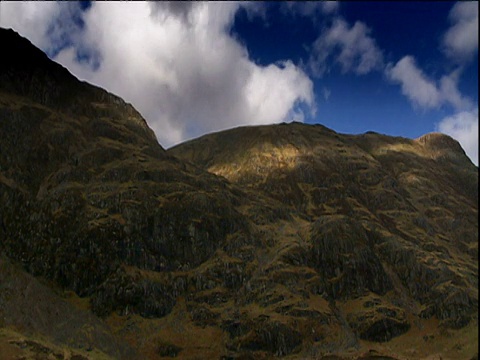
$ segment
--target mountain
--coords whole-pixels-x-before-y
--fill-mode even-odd
[[[415,140],[378,134],[343,135],[320,125],[288,124],[239,128],[204,136],[165,151],[139,112],[116,96],[79,80],[12,30],[0,29],[0,42],[7,51],[0,59],[0,334],[0,352],[31,358],[45,354],[59,358],[159,359],[163,358],[262,359],[281,357],[296,359],[420,359],[435,355],[455,359],[471,359],[478,355],[478,170],[466,156],[458,142],[445,135],[432,133]]]
[[[438,319],[440,328],[464,328],[478,311],[478,170],[466,156],[458,142],[443,134],[431,133],[414,140],[369,132],[361,135],[342,135],[320,125],[293,124],[239,128],[207,135],[170,149],[169,153],[202,169],[223,177],[233,183],[283,202],[296,217],[285,222],[272,222],[273,237],[268,264],[264,271],[268,279],[283,279],[262,290],[275,299],[279,282],[295,294],[320,294],[323,299],[329,301],[330,310],[338,320],[345,318],[356,339],[384,342],[404,333],[414,332],[423,319]],[[287,302],[290,295],[277,298],[276,311],[282,313],[309,302]],[[307,286],[314,283],[314,291]],[[416,354],[403,354],[409,358]]]

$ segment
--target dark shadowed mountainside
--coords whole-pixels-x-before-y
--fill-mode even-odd
[[[135,109],[113,94],[79,80],[13,31],[0,29],[0,45],[6,50],[0,61],[0,352],[14,358],[34,359],[40,356],[73,359],[160,359],[164,358],[201,359],[381,359],[473,359],[478,353],[478,168],[472,164],[457,141],[443,134],[432,133],[415,140],[379,134],[342,135],[320,125],[288,124],[239,128],[204,136],[166,150],[159,145],[153,132]]]

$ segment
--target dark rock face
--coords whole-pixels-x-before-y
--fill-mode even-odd
[[[177,357],[181,351],[182,349],[179,347],[172,344],[164,343],[158,345],[158,354],[163,357]]]
[[[391,306],[387,307],[377,306],[374,305],[374,308],[369,308],[359,312],[350,314],[348,319],[349,323],[359,335],[360,338],[365,340],[379,342],[387,342],[393,338],[403,334],[409,330],[411,325],[405,318],[405,312],[399,308]]]
[[[189,357],[194,351],[202,358],[268,358],[284,356],[315,358],[361,348],[364,340],[374,344],[406,336],[423,322],[439,321],[443,332],[462,331],[471,326],[478,312],[478,172],[455,140],[437,133],[413,140],[371,133],[356,136],[339,134],[320,125],[287,124],[236,129],[205,136],[165,151],[139,114],[118,97],[80,81],[12,31],[0,29],[0,37],[13,51],[0,59],[0,251],[33,275],[50,281],[53,291],[71,290],[88,300],[92,318],[107,322],[141,353],[140,358]],[[104,351],[114,340],[105,337]],[[198,345],[213,342],[215,350]]]
[[[317,270],[328,283],[327,291],[332,298],[340,298],[357,297],[368,291],[379,294],[383,294],[392,289],[391,281],[385,272],[379,258],[376,254],[372,243],[369,247],[367,233],[361,225],[344,216],[322,216],[317,219],[313,225],[311,234],[314,265]]]
[[[243,338],[238,340],[239,342],[240,349],[254,351],[267,351],[279,356],[287,355],[297,350],[302,341],[302,337],[300,333],[280,323],[273,322],[269,322],[257,328],[256,327],[245,335]]]
[[[115,275],[111,276],[97,288],[92,300],[92,309],[97,315],[105,316],[118,309],[126,313],[131,312],[139,314],[144,317],[148,318],[157,317],[162,317],[169,313],[175,304],[174,291],[170,286],[157,282],[149,281],[140,277],[132,278],[120,270]]]

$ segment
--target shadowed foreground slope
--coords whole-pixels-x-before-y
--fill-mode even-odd
[[[69,349],[91,358],[253,358],[321,358],[330,354],[351,358],[381,355],[413,359],[438,354],[448,358],[469,359],[477,353],[478,273],[478,172],[455,140],[440,134],[429,134],[415,141],[376,134],[340,135],[322,126],[296,124],[241,128],[206,136],[165,151],[138,112],[115,95],[78,80],[13,31],[0,29],[1,44],[11,49],[0,61],[0,250],[3,254],[0,277],[5,280],[0,297],[0,349],[31,348]],[[61,314],[50,314],[52,307],[37,307],[37,313],[11,311],[13,304],[27,305],[51,301]],[[31,282],[38,292],[21,290]],[[69,327],[55,319],[59,318],[70,318]]]

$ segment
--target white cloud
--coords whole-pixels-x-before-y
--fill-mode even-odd
[[[49,55],[55,54],[61,48],[75,40],[81,30],[80,20],[80,5],[78,1],[58,2],[50,1],[42,2],[41,7],[37,2],[25,1],[23,2],[0,2],[0,26],[7,28],[12,28],[18,31],[35,45],[43,50]],[[79,49],[80,56],[85,55],[85,49]]]
[[[328,101],[330,97],[331,93],[331,90],[326,87],[323,87],[321,91],[323,96],[326,102],[327,101]]]
[[[310,62],[310,66],[313,72],[316,76],[320,76],[329,71],[328,61],[333,57],[336,62],[340,64],[343,73],[353,72],[359,75],[366,74],[374,70],[380,69],[383,65],[383,56],[381,51],[377,46],[375,41],[370,35],[370,30],[364,23],[357,21],[351,28],[347,22],[340,18],[336,18],[331,27],[324,30],[313,44],[313,53]]]
[[[313,102],[313,83],[306,83],[304,73],[289,60],[279,65],[271,65],[262,68],[251,64],[251,79],[246,88],[247,100],[247,104],[253,114],[257,114],[262,123],[267,123],[276,122],[276,119],[288,119],[289,110],[293,107],[288,104],[294,104],[298,101],[302,101],[306,103],[312,103],[312,111],[314,111]],[[294,118],[299,118],[297,113]],[[263,98],[263,102],[258,100]]]
[[[447,134],[459,141],[466,153],[474,164],[478,166],[478,151],[479,147],[478,136],[478,109],[470,111],[463,111],[442,119],[437,125],[437,131]]]
[[[336,13],[338,10],[339,6],[339,2],[337,1],[321,1],[322,11],[325,14],[329,14]]]
[[[0,4],[0,25],[5,28],[11,28],[18,30],[22,29],[22,34],[30,40],[35,45],[43,49],[49,49],[50,43],[46,35],[52,20],[59,15],[61,8],[54,2],[44,2],[40,7],[38,3],[25,1],[19,2],[2,2]]]
[[[473,102],[467,97],[461,94],[458,88],[459,77],[461,73],[461,69],[460,68],[447,75],[443,76],[440,80],[439,90],[441,95],[441,99],[444,103],[448,103],[453,106],[457,110],[461,110],[470,109],[474,107]]]
[[[84,28],[72,38],[73,45],[62,50],[55,59],[79,77],[117,94],[135,106],[145,117],[163,146],[168,147],[183,140],[209,132],[242,125],[262,124],[292,120],[292,113],[299,120],[298,110],[292,111],[301,102],[314,111],[313,83],[302,70],[290,62],[262,67],[250,61],[247,50],[228,34],[236,13],[240,6],[252,7],[247,3],[227,2],[170,3],[140,2],[92,2],[91,8],[83,14]],[[45,14],[31,23],[22,18],[21,3],[8,3],[9,11],[18,18],[9,25],[25,36],[36,31],[34,25],[50,21]],[[96,54],[92,63],[99,62],[95,67],[87,61],[79,62],[77,58],[80,50]],[[43,48],[48,47],[51,39],[39,30],[39,43]],[[41,10],[43,3],[37,3],[37,8]],[[2,10],[6,3],[2,2]]]
[[[464,1],[455,3],[449,14],[449,19],[452,25],[445,34],[443,38],[443,44],[446,54],[450,57],[461,63],[470,60],[478,50],[478,2],[474,1]]]
[[[412,103],[421,107],[432,108],[439,106],[441,99],[440,94],[434,82],[427,78],[425,74],[416,66],[415,59],[411,56],[405,56],[393,66],[387,66],[386,73],[388,78],[393,81],[401,84],[402,93],[409,98]]]
[[[338,12],[339,6],[339,1],[286,1],[282,3],[283,11],[301,15],[302,16],[314,16],[320,13],[325,15],[334,14]]]
[[[448,75],[442,77],[437,85],[435,81],[426,76],[422,70],[416,65],[415,59],[411,56],[405,56],[394,65],[390,64],[387,66],[385,71],[387,78],[393,82],[400,84],[402,93],[411,101],[414,106],[429,109],[437,108],[445,104],[449,104],[457,110],[473,108],[471,100],[461,95],[458,89],[458,78],[461,70],[457,70]]]

